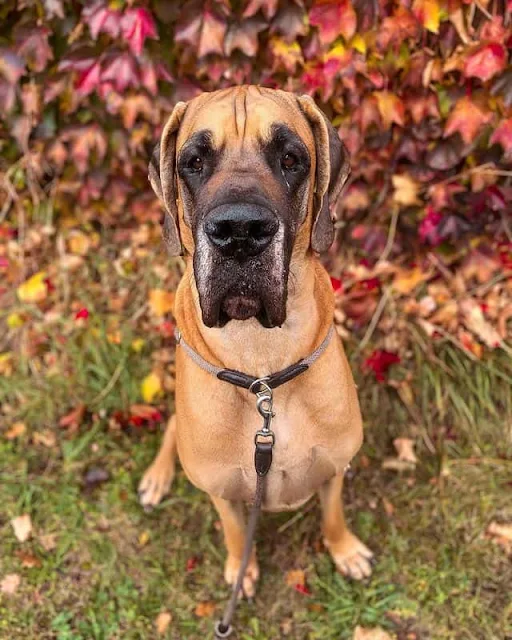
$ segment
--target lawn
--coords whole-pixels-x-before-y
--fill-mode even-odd
[[[498,352],[476,363],[452,345],[442,345],[427,358],[420,344],[406,362],[394,366],[394,385],[377,383],[372,376],[361,374],[360,354],[351,348],[351,359],[358,380],[366,428],[366,441],[351,470],[345,489],[348,517],[355,531],[378,555],[374,576],[365,585],[347,581],[337,574],[320,540],[318,506],[314,500],[298,512],[263,516],[258,536],[262,578],[254,601],[241,603],[236,618],[237,638],[352,639],[355,627],[381,628],[398,640],[440,639],[504,640],[512,637],[512,573],[510,541],[486,533],[490,524],[512,521],[512,400],[510,396],[512,365],[507,355]],[[0,391],[3,408],[0,441],[0,483],[3,489],[0,516],[0,578],[20,576],[14,593],[0,593],[0,637],[5,640],[86,639],[212,638],[212,626],[229,594],[222,577],[224,550],[216,514],[207,497],[192,486],[180,470],[170,496],[154,511],[146,514],[137,503],[136,485],[158,446],[165,417],[172,405],[172,392],[164,394],[152,419],[124,421],[118,410],[140,401],[140,374],[152,368],[155,353],[135,341],[129,330],[113,341],[99,316],[66,342],[67,374],[41,375],[23,359],[0,379]],[[418,463],[406,469],[382,468],[385,460],[397,461],[392,440],[398,436],[413,439]],[[74,406],[77,397],[94,409],[85,411],[76,425],[57,427],[64,410]],[[31,516],[32,534],[24,543],[16,538],[11,520],[24,514]],[[167,370],[172,371],[173,351],[158,350]],[[157,632],[157,616],[168,612],[166,631]],[[305,577],[305,587],[294,585]],[[12,431],[20,421],[25,428]]]

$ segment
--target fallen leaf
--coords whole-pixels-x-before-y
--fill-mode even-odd
[[[422,271],[418,266],[410,270],[400,269],[397,273],[393,281],[392,286],[394,290],[403,295],[409,295],[418,285],[426,280],[430,277],[431,273]]]
[[[395,512],[395,508],[393,504],[385,497],[383,497],[382,500],[383,505],[385,512],[388,517],[392,517],[393,516]]]
[[[13,595],[17,590],[21,582],[21,577],[17,574],[8,574],[1,580],[0,585],[0,593],[8,595]]]
[[[164,611],[159,613],[155,620],[155,625],[157,633],[161,635],[165,634],[169,626],[172,621],[172,614],[166,611]]]
[[[484,317],[481,307],[472,298],[468,298],[460,302],[459,307],[464,325],[480,339],[487,347],[496,348],[500,346],[502,342],[501,336],[498,332]]]
[[[399,460],[408,462],[412,464],[417,464],[418,460],[414,452],[414,440],[407,438],[397,438],[393,440],[393,444],[397,452]]]
[[[138,537],[138,543],[140,547],[143,547],[147,545],[150,540],[150,535],[149,531],[146,530],[141,533]]]
[[[91,246],[91,242],[88,236],[84,233],[80,231],[73,231],[70,235],[68,242],[69,249],[71,253],[80,256],[85,256],[88,252]]]
[[[85,411],[85,404],[80,404],[69,413],[61,418],[59,421],[59,426],[62,428],[66,428],[71,433],[76,432],[82,423]]]
[[[4,435],[7,440],[12,440],[21,436],[26,432],[26,425],[22,422],[15,422],[8,431],[6,431]]]
[[[158,317],[163,317],[165,314],[173,311],[175,293],[166,291],[162,289],[152,289],[149,293],[149,307],[151,312]]]
[[[92,467],[87,470],[84,476],[84,482],[86,487],[90,489],[98,486],[106,482],[110,479],[110,474],[106,469],[99,467]]]
[[[46,297],[48,293],[47,278],[47,274],[44,270],[35,274],[18,287],[17,292],[18,298],[21,302],[30,303],[35,303],[43,301]]]
[[[501,546],[508,552],[512,552],[512,523],[501,523],[491,522],[487,528],[486,535],[489,537],[495,542]]]
[[[427,30],[433,33],[438,33],[440,20],[440,7],[437,0],[414,0],[412,7],[412,11],[417,18]]]
[[[160,377],[157,373],[153,372],[144,378],[141,384],[141,392],[143,399],[146,403],[151,403],[154,399],[162,390],[162,385]]]
[[[32,525],[31,518],[29,514],[24,514],[15,518],[10,521],[14,531],[15,536],[19,542],[24,542],[30,538],[32,531]]]
[[[56,536],[55,532],[50,534],[43,534],[38,537],[39,542],[45,551],[49,552],[56,548]]]
[[[305,586],[306,582],[305,573],[303,570],[297,569],[299,570],[291,570],[286,573],[285,578],[286,583],[288,586],[295,587],[298,585]]]
[[[412,206],[419,203],[418,197],[418,193],[420,185],[408,175],[397,175],[392,175],[392,183],[395,190],[393,194],[393,200],[398,204],[405,206]]]
[[[21,561],[22,566],[28,568],[41,567],[42,563],[40,559],[31,551],[27,551],[20,549],[15,552],[16,557]]]
[[[507,53],[504,46],[496,42],[491,42],[479,48],[468,56],[465,61],[464,68],[464,75],[467,77],[476,77],[484,82],[493,77],[504,69],[506,65]]]
[[[377,100],[378,107],[385,129],[391,128],[392,122],[404,127],[405,122],[405,110],[404,105],[400,98],[390,91],[378,91],[373,94]]]
[[[216,609],[216,603],[209,601],[205,601],[197,604],[194,610],[195,615],[199,617],[211,617]]]
[[[56,437],[54,433],[48,429],[41,432],[34,432],[32,438],[33,442],[37,445],[39,444],[44,446],[48,448],[51,448],[55,446],[57,441]]]
[[[354,631],[353,640],[392,640],[392,636],[380,627],[370,628],[365,628],[358,625]]]

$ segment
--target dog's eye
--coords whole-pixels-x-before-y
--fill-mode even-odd
[[[200,172],[203,168],[203,160],[198,156],[194,156],[188,163],[188,168],[195,172]]]
[[[295,155],[291,153],[287,153],[282,159],[282,167],[287,170],[292,170],[296,168],[298,164],[298,159]]]

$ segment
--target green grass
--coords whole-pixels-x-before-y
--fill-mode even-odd
[[[365,458],[358,456],[345,490],[348,518],[356,532],[376,551],[379,560],[369,584],[350,583],[336,573],[320,541],[318,505],[306,505],[290,526],[291,514],[264,515],[258,536],[262,579],[254,603],[242,602],[236,616],[237,638],[261,640],[283,638],[286,629],[292,639],[350,639],[356,625],[383,627],[400,639],[504,640],[512,628],[512,566],[504,550],[483,535],[490,521],[512,521],[512,399],[511,395],[512,363],[500,354],[475,363],[449,345],[430,351],[418,340],[416,350],[392,373],[398,381],[413,372],[412,382],[395,389],[362,377],[358,380],[366,428]],[[135,354],[128,333],[119,345],[110,343],[98,325],[71,337],[64,348],[68,375],[36,376],[27,363],[21,363],[10,377],[0,377],[0,398],[5,428],[18,418],[27,424],[27,434],[9,442],[0,433],[0,576],[18,572],[23,579],[16,595],[0,595],[0,638],[8,640],[156,639],[154,620],[161,610],[171,611],[173,619],[165,638],[211,638],[213,618],[200,618],[193,613],[198,602],[215,601],[219,614],[229,592],[222,579],[223,546],[215,512],[206,496],[193,488],[180,471],[170,497],[150,515],[143,512],[137,502],[135,486],[157,449],[160,435],[147,429],[111,430],[107,418],[110,412],[139,401],[139,381],[150,368],[149,349]],[[381,469],[382,458],[393,454],[392,439],[398,435],[414,437],[420,461],[415,471],[399,474]],[[55,427],[56,420],[79,402],[83,400],[94,413],[73,437]],[[23,513],[32,514],[34,537],[22,544],[15,539],[9,520]],[[299,594],[285,584],[285,572],[299,568],[305,570],[311,595]],[[87,488],[83,477],[93,465],[108,470],[110,479],[96,488]],[[57,434],[57,445],[49,448],[31,443],[31,433],[49,427]],[[23,567],[19,550],[39,557],[40,567]],[[45,552],[39,535],[55,533],[56,548]],[[360,371],[360,355],[351,355],[354,371]],[[196,568],[186,571],[189,558],[197,558]],[[393,515],[386,514],[384,498],[392,505]]]

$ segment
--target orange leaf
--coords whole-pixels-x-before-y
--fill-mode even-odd
[[[216,603],[209,601],[204,601],[206,602],[201,602],[196,605],[194,612],[196,616],[201,617],[211,617],[216,609]]]
[[[174,292],[168,292],[162,289],[152,289],[149,293],[149,304],[150,310],[156,317],[162,317],[167,313],[172,312],[174,304],[175,294]]]
[[[454,109],[448,118],[445,129],[444,138],[458,132],[466,144],[471,143],[484,125],[490,122],[492,118],[492,114],[484,110],[472,101],[469,97],[465,96],[458,101]]]
[[[391,127],[392,122],[402,126],[404,125],[404,113],[405,115],[404,105],[400,98],[391,92],[387,91],[378,91],[373,94],[377,100],[378,108],[385,128]]]

